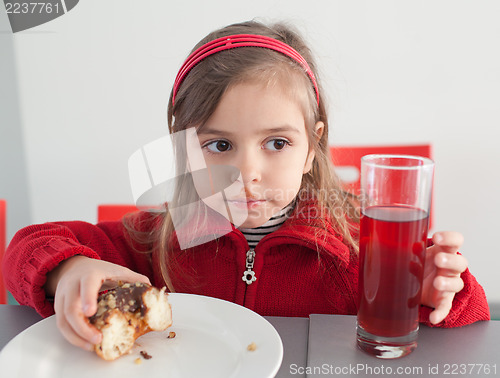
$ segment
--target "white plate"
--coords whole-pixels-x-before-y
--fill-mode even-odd
[[[282,362],[283,352],[282,342],[278,333],[268,321],[253,311],[233,303],[209,297],[174,293],[169,296],[173,314],[173,325],[164,332],[151,332],[138,339],[131,353],[111,362],[102,360],[94,353],[87,352],[68,343],[62,336],[57,328],[54,315],[35,324],[18,335],[7,344],[0,353],[1,377],[39,378],[74,377],[160,377],[212,377],[216,378],[233,377],[257,377],[262,378],[275,376]],[[145,351],[153,357],[138,364],[133,362],[140,357],[140,351]],[[246,349],[252,342],[256,344],[256,350],[252,351]],[[167,334],[171,331],[176,332],[176,337],[169,339]]]

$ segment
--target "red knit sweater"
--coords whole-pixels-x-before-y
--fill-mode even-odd
[[[358,255],[349,249],[330,226],[326,230],[316,218],[307,216],[291,216],[281,228],[262,239],[255,249],[254,269],[257,280],[249,285],[242,280],[248,245],[242,233],[237,228],[228,234],[179,254],[179,268],[171,275],[177,292],[200,294],[224,299],[244,306],[262,315],[307,317],[311,313],[342,314],[356,314],[357,308],[358,274]],[[33,225],[20,230],[12,240],[5,254],[3,269],[7,287],[20,304],[32,306],[43,316],[54,314],[53,303],[47,299],[43,288],[47,274],[62,261],[74,255],[82,255],[111,262],[125,266],[149,277],[154,286],[164,286],[159,270],[159,262],[156,255],[139,253],[129,244],[125,229],[121,222],[104,222],[96,225],[75,221]],[[464,289],[455,296],[451,312],[439,326],[446,327],[462,326],[480,320],[488,320],[490,316],[484,291],[467,269],[462,275],[465,285]],[[428,317],[431,309],[422,305],[420,315],[420,321],[429,325]],[[308,211],[302,210],[302,214],[315,214]]]

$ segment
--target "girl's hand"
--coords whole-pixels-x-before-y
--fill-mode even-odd
[[[151,283],[147,277],[134,272],[127,268],[111,263],[82,256],[74,256],[64,262],[49,274],[46,289],[49,294],[55,290],[55,301],[54,305],[57,325],[64,337],[73,345],[89,350],[93,350],[93,345],[100,343],[103,334],[88,322],[87,317],[94,315],[97,310],[97,299],[99,291],[114,287],[118,281]]]
[[[432,324],[436,324],[445,319],[452,307],[452,302],[456,293],[462,290],[464,283],[460,276],[467,268],[467,260],[461,255],[457,254],[458,250],[463,242],[463,237],[460,233],[454,232],[439,232],[434,234],[432,240],[435,245],[427,248],[423,281],[422,298],[421,300],[422,304],[435,309],[430,314],[429,319]]]

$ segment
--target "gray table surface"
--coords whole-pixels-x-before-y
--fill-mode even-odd
[[[276,377],[303,377],[336,376],[343,377],[354,375],[361,377],[386,376],[405,377],[438,377],[447,376],[472,377],[500,377],[500,321],[480,322],[465,327],[450,329],[442,329],[421,327],[417,349],[408,356],[394,360],[380,360],[372,357],[357,349],[355,342],[356,317],[337,315],[311,315],[307,318],[265,317],[277,330],[283,342],[284,354],[282,365]],[[33,309],[25,306],[8,305],[0,305],[0,349],[19,333],[42,319]]]
[[[440,377],[449,376],[472,377],[500,377],[500,321],[479,322],[463,327],[447,329],[420,326],[417,348],[410,354],[399,359],[387,360],[377,359],[359,350],[356,345],[355,335],[356,331],[356,317],[339,315],[310,315],[309,330],[308,355],[307,365],[309,369],[307,377],[313,377],[324,376],[327,371],[329,375],[345,376],[354,375],[361,377],[386,376],[391,375],[401,377]]]
[[[276,376],[277,378],[286,377],[306,377],[305,373],[290,375],[289,367],[294,365],[301,366],[306,366],[309,320],[308,318],[272,317],[265,317],[275,328],[279,333],[283,343],[284,350],[284,354],[281,368]],[[43,319],[34,309],[26,306],[10,305],[0,305],[0,350],[12,339],[18,334],[30,326]]]

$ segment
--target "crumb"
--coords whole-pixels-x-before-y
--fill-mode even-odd
[[[250,351],[255,351],[257,348],[256,344],[254,343],[256,342],[253,342],[247,346],[247,350]]]
[[[151,354],[150,356],[146,351],[140,351],[140,355],[145,359],[148,360],[152,358]]]
[[[170,331],[167,338],[174,338],[176,337],[176,333],[172,331]]]
[[[136,358],[134,361],[135,364],[138,365],[142,364],[142,359],[140,358]]]

